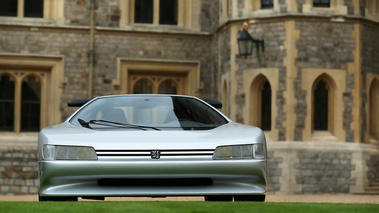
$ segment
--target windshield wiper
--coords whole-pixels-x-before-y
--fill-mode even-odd
[[[155,130],[160,131],[160,129],[154,127],[148,126],[137,125],[133,124],[121,123],[111,121],[103,120],[91,120],[87,122],[81,119],[78,119],[79,123],[84,127],[88,128],[93,129],[89,124],[93,124],[107,126],[113,127],[128,128],[133,128],[140,129],[146,131],[146,128],[154,129]]]
[[[86,122],[83,120],[79,118],[78,121],[82,126],[86,128],[93,129],[89,124],[91,122]]]

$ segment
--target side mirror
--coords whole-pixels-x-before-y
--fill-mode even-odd
[[[222,107],[222,103],[218,101],[211,100],[205,99],[203,99],[203,100],[212,106],[218,109],[221,109]]]
[[[67,105],[69,106],[67,107],[80,107],[87,103],[87,102],[91,100],[92,99],[80,99],[78,100],[73,100],[69,101]]]

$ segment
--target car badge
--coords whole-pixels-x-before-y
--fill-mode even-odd
[[[154,159],[160,159],[160,156],[161,154],[159,150],[155,150],[151,151],[151,158]]]

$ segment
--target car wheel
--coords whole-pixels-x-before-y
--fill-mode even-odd
[[[225,195],[219,195],[215,196],[211,195],[213,196],[205,196],[205,201],[214,201],[229,202],[233,201],[233,196]]]
[[[265,200],[266,195],[237,195],[239,196],[234,196],[234,201],[240,202],[240,201],[244,202],[242,201],[253,202],[264,202]]]
[[[49,201],[63,202],[68,201],[78,201],[78,197],[43,197],[39,196],[39,200],[40,202]]]

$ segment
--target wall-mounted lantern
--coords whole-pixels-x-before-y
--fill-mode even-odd
[[[248,56],[252,55],[253,43],[257,44],[256,45],[257,51],[258,56],[259,54],[259,46],[260,44],[262,48],[262,52],[264,52],[264,40],[262,39],[255,39],[249,34],[248,30],[248,26],[247,22],[244,22],[242,32],[238,38],[237,41],[238,41],[239,53],[242,57],[243,55],[246,60],[247,56]]]

